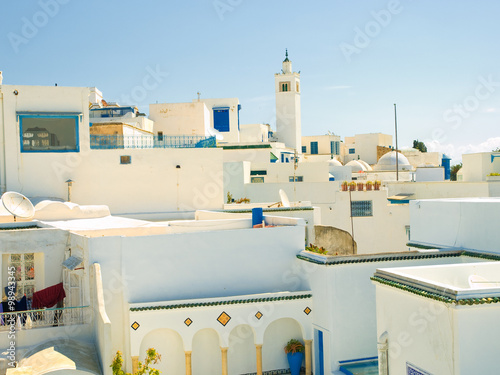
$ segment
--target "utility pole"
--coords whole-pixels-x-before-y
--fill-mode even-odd
[[[396,150],[395,148],[396,154],[396,181],[399,181],[399,175],[398,150],[398,144],[397,125],[397,113],[396,104],[394,104],[394,108],[395,124],[395,140]]]

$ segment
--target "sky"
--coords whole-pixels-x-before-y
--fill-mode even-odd
[[[436,0],[317,0],[309,2],[290,0],[210,0],[128,1],[27,0],[3,3],[0,12],[0,66],[5,84],[79,86],[98,87],[107,101],[136,105],[146,114],[150,103],[188,102],[197,98],[197,91],[204,98],[238,97],[242,106],[241,123],[275,123],[274,74],[280,71],[286,48],[295,71],[301,72],[302,135],[322,135],[329,131],[342,137],[365,133],[394,134],[394,104],[397,104],[398,138],[399,148],[411,147],[414,138],[423,141],[430,151],[446,152],[458,163],[462,153],[488,151],[500,146],[500,50],[498,46],[500,1]]]

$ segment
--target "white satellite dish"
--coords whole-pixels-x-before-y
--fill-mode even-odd
[[[283,189],[281,189],[280,188],[279,193],[281,200],[281,202],[283,207],[291,207],[291,205],[289,199],[287,195]]]
[[[33,218],[35,211],[34,206],[28,198],[21,194],[16,192],[7,192],[2,195],[1,199],[2,203],[6,210],[14,216],[14,221],[16,221],[16,217],[26,219]]]

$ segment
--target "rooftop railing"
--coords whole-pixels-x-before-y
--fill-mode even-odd
[[[92,311],[89,306],[81,306],[77,307],[56,308],[22,311],[18,312],[4,312],[0,313],[0,331],[12,331],[12,326],[14,326],[16,331],[20,329],[22,330],[46,327],[51,327],[82,324],[89,323],[90,321]]]
[[[113,135],[90,135],[90,145],[91,149],[127,149],[131,148],[136,149],[161,148],[216,148],[216,141],[215,137],[195,136],[135,136]]]

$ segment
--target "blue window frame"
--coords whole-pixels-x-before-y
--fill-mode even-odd
[[[302,153],[307,153],[307,146],[302,146]]]
[[[355,149],[354,148],[350,148],[349,150],[349,154],[355,154]]]
[[[229,111],[230,107],[215,107],[214,109],[213,107],[213,112],[214,128],[219,131],[222,132],[229,132],[230,130]]]
[[[318,142],[310,142],[310,147],[311,151],[310,153],[314,155],[317,154],[318,154]]]
[[[79,128],[80,114],[74,113],[18,113],[20,132],[20,142],[21,152],[25,153],[30,152],[79,152]]]

